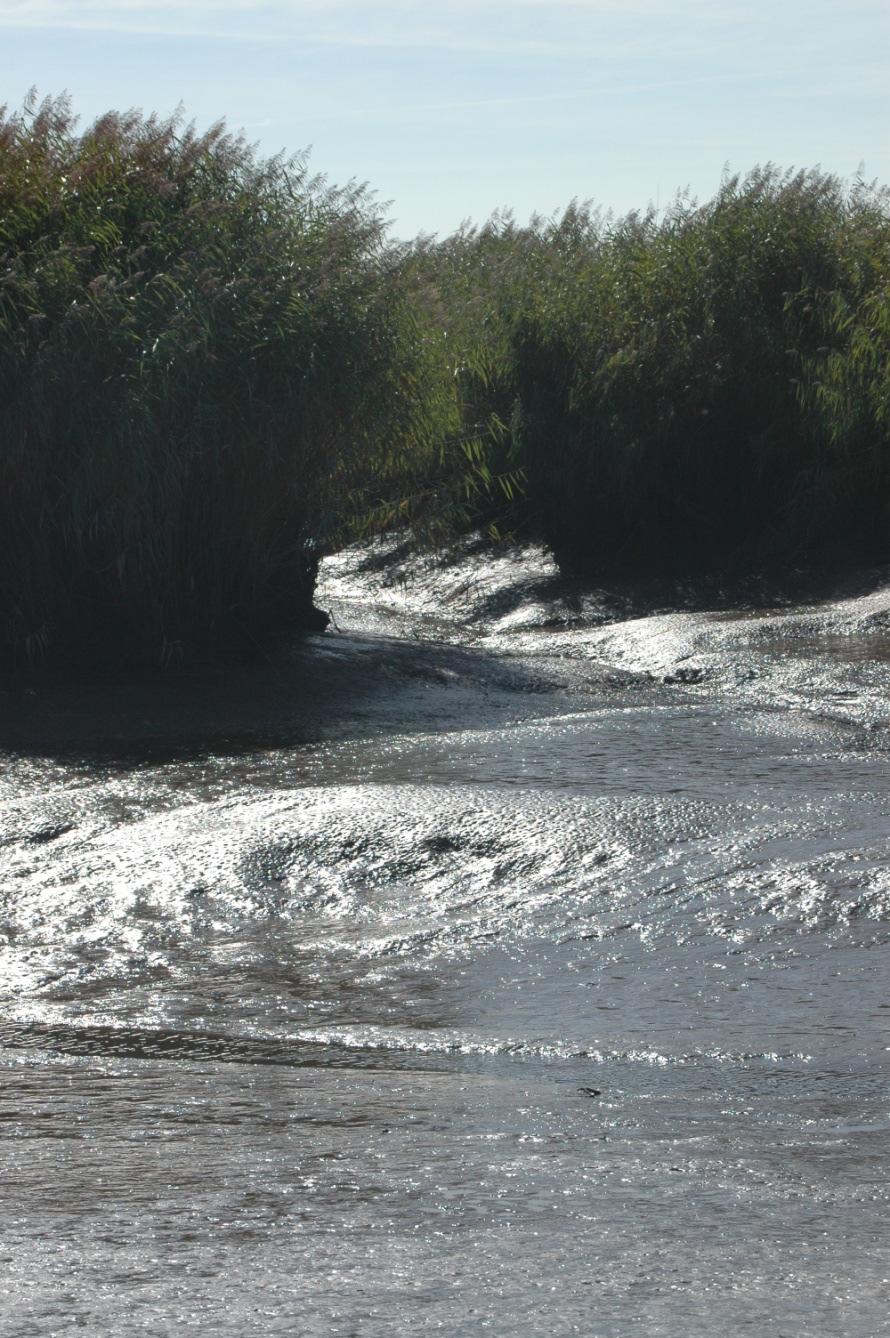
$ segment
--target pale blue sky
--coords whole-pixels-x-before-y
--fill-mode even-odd
[[[336,181],[367,180],[390,206],[397,235],[450,231],[468,216],[479,222],[499,206],[512,206],[521,220],[534,210],[550,214],[577,196],[620,211],[669,199],[680,186],[706,197],[716,189],[725,164],[738,171],[769,160],[784,166],[816,166],[848,176],[864,165],[865,175],[890,181],[890,5],[887,0],[470,0],[83,0],[0,0],[0,102],[18,105],[32,84],[43,94],[68,91],[85,122],[108,108],[171,111],[180,100],[201,127],[223,117],[269,153],[312,146],[312,166]]]

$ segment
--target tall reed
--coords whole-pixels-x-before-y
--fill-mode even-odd
[[[300,160],[262,159],[220,125],[201,136],[180,121],[111,113],[80,134],[66,100],[30,101],[20,113],[0,112],[0,668],[161,665],[255,648],[317,618],[310,602],[318,554],[355,536],[409,522],[427,537],[475,526],[542,536],[566,569],[692,572],[767,561],[890,560],[890,207],[886,190],[816,172],[783,173],[770,166],[730,180],[704,205],[680,196],[663,215],[650,211],[615,219],[574,203],[561,216],[520,226],[507,214],[448,238],[395,246],[365,188],[332,189]]]
[[[384,223],[364,188],[331,189],[300,160],[263,159],[220,125],[201,135],[179,121],[111,114],[79,134],[66,100],[31,101],[22,112],[0,114],[0,662],[8,666],[139,663],[157,665],[256,645],[312,617],[311,595],[319,538],[335,528],[345,495],[393,470],[408,451],[414,460],[438,450],[440,408],[426,392],[429,352],[384,236]]]
[[[886,434],[888,241],[890,230],[887,193],[858,181],[850,186],[819,172],[784,173],[769,167],[726,181],[714,199],[702,205],[680,196],[662,217],[652,211],[615,220],[574,204],[557,220],[535,220],[525,229],[501,218],[426,250],[423,264],[459,336],[454,366],[469,419],[488,423],[487,452],[498,467],[508,458],[527,482],[513,519],[542,535],[565,566],[585,571],[700,571],[743,562],[890,557]]]

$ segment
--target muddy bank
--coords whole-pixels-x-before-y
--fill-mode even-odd
[[[890,725],[886,688],[890,645],[890,568],[835,575],[804,573],[734,584],[638,582],[600,588],[562,577],[549,555],[535,547],[496,549],[472,541],[444,556],[415,553],[397,541],[382,541],[325,560],[314,598],[331,620],[327,629],[304,635],[260,661],[150,679],[111,677],[38,688],[0,687],[0,746],[25,751],[94,749],[111,757],[209,748],[237,753],[258,746],[319,741],[404,727],[437,730],[511,718],[519,698],[522,714],[542,715],[589,706],[592,699],[674,701],[678,690],[692,690],[692,700],[717,693],[751,704],[795,708],[873,730],[879,738]]]
[[[660,688],[692,690],[693,701],[715,696],[744,704],[801,710],[882,733],[890,723],[887,692],[890,657],[890,568],[875,568],[843,573],[802,571],[723,582],[636,582],[597,587],[563,577],[547,553],[535,547],[495,551],[470,543],[447,558],[421,555],[383,542],[327,560],[318,594],[337,622],[411,637],[455,642],[548,672],[564,689],[584,692],[603,682],[649,684],[653,700],[661,699]]]

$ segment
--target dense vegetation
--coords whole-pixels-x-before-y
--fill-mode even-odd
[[[7,665],[86,662],[168,664],[203,654],[254,646],[312,616],[311,594],[318,539],[371,476],[385,481],[409,451],[414,465],[438,447],[454,403],[434,400],[429,345],[393,271],[400,259],[384,245],[382,222],[363,189],[331,190],[299,161],[263,161],[219,126],[202,136],[176,122],[110,114],[79,135],[64,101],[49,101],[0,118],[0,659]]]
[[[770,168],[727,182],[705,206],[680,198],[662,218],[652,213],[611,220],[574,205],[558,220],[517,227],[506,218],[424,250],[415,259],[448,297],[464,353],[460,375],[466,416],[488,424],[487,453],[493,472],[519,465],[528,483],[512,520],[541,534],[564,564],[583,571],[698,572],[731,564],[785,560],[832,561],[890,558],[890,221],[887,193],[859,182],[849,187],[819,172],[785,174]]]
[[[884,191],[813,172],[790,175],[769,168],[724,184],[714,200],[614,220],[573,204],[561,217],[520,227],[504,216],[446,239],[395,247],[364,188],[331,189],[300,161],[262,160],[219,126],[203,136],[175,121],[111,114],[80,134],[63,100],[0,115],[0,663],[9,666],[142,663],[159,665],[258,645],[314,617],[310,598],[318,552],[348,537],[408,520],[428,533],[480,524],[542,536],[565,566],[585,572],[706,571],[736,563],[890,560],[890,212]]]

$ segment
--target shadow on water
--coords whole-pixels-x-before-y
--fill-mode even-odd
[[[0,1022],[0,1046],[17,1051],[46,1051],[77,1057],[152,1060],[164,1059],[191,1063],[212,1062],[289,1067],[314,1067],[373,1070],[430,1070],[442,1067],[432,1056],[384,1047],[340,1045],[332,1041],[318,1042],[294,1040],[281,1041],[177,1030],[93,1025],[71,1026],[30,1022]]]
[[[570,628],[631,620],[657,612],[709,610],[712,620],[788,612],[791,606],[847,598],[875,589],[890,576],[886,569],[846,573],[798,572],[689,580],[611,581],[608,590],[572,576],[530,577],[519,561],[515,577],[467,617],[445,618],[441,629],[420,617],[396,615],[383,626],[305,634],[262,659],[149,678],[104,677],[25,688],[0,683],[0,751],[126,770],[211,756],[236,757],[264,749],[306,747],[340,739],[371,738],[393,729],[433,734],[453,729],[497,726],[521,702],[526,719],[560,710],[584,709],[577,693],[615,695],[616,689],[647,686],[648,675],[587,664],[583,676],[567,674],[547,635]],[[544,599],[554,618],[539,625],[543,660],[523,660],[472,644],[472,624],[525,600]],[[848,638],[786,639],[777,627],[775,642],[760,649],[792,655],[870,656],[872,645],[857,653]],[[436,591],[436,572],[475,555],[469,550],[434,564],[429,593]],[[369,556],[356,570],[392,563],[400,548],[388,556]],[[885,638],[880,658],[890,655]]]
[[[344,737],[366,737],[407,726],[434,733],[452,728],[458,719],[465,727],[492,723],[520,693],[525,701],[557,690],[559,685],[526,666],[478,649],[362,634],[329,632],[304,637],[280,653],[254,663],[211,668],[200,674],[171,674],[161,679],[131,678],[48,685],[32,689],[0,688],[0,750],[120,769],[195,759],[204,755],[236,757],[263,749],[311,746]]]

